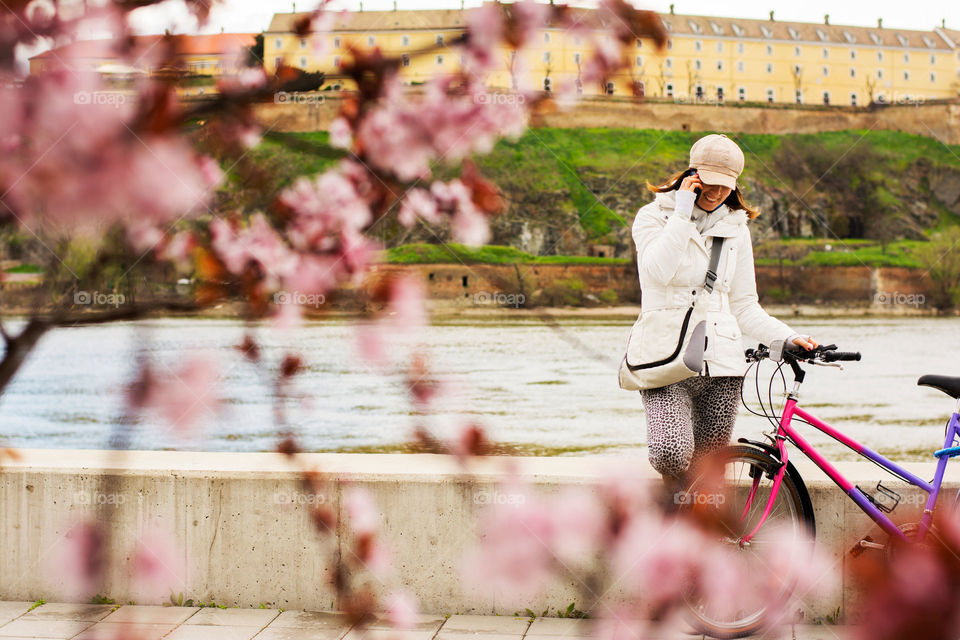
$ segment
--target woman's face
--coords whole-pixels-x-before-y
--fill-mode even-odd
[[[698,206],[705,211],[710,211],[717,208],[728,197],[732,190],[727,187],[719,185],[710,185],[702,182],[702,192],[697,201]]]

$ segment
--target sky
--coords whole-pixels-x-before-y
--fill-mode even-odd
[[[830,14],[830,23],[860,26],[876,26],[878,17],[883,17],[884,27],[926,30],[938,27],[945,18],[947,27],[960,30],[960,3],[956,0],[915,0],[911,2],[887,0],[862,1],[808,0],[797,2],[742,0],[674,0],[676,13],[767,19],[770,10],[774,10],[776,19],[788,21],[822,22],[825,14]],[[266,29],[274,13],[291,12],[295,3],[291,0],[222,0],[221,5],[214,10],[210,23],[202,32],[259,32]],[[196,25],[179,0],[168,0],[164,5],[137,10],[134,15],[134,28],[141,33],[163,33],[167,28],[176,33],[198,33]],[[396,0],[397,9],[460,8],[461,0]],[[637,8],[668,12],[670,0],[629,0]],[[362,0],[363,10],[389,10],[394,8],[394,0]],[[334,0],[332,7],[354,11],[360,10],[361,0]],[[295,4],[298,11],[310,10],[318,6],[316,1],[298,0]],[[597,6],[595,1],[584,0],[567,2],[577,6]],[[464,7],[478,6],[481,0],[464,0]]]

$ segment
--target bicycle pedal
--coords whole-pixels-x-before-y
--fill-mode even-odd
[[[857,543],[850,551],[851,557],[858,557],[867,550],[883,550],[887,547],[883,544],[877,543],[873,541],[872,537],[866,536]]]

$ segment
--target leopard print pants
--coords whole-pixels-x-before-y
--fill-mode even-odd
[[[651,464],[663,476],[680,477],[696,459],[728,444],[733,430],[738,410],[742,380],[740,376],[694,376],[673,384],[640,392],[646,413],[647,427],[648,456]]]

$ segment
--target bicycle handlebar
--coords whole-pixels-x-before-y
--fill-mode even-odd
[[[847,352],[837,351],[837,345],[831,344],[829,345],[822,345],[810,350],[800,348],[783,352],[783,358],[787,360],[802,361],[820,361],[825,362],[848,361],[861,361],[861,352]],[[746,360],[758,362],[763,359],[770,357],[770,348],[760,343],[756,349],[746,349],[745,354]]]
[[[830,351],[822,354],[822,358],[824,362],[845,361],[861,361],[861,356],[860,352],[848,352]]]

